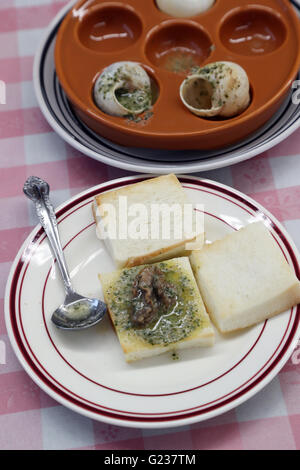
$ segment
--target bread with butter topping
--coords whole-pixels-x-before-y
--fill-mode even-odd
[[[109,314],[117,334],[127,362],[133,361],[161,354],[165,352],[194,347],[205,347],[214,345],[214,330],[206,311],[193,274],[188,257],[182,257],[150,265],[128,268],[111,273],[99,275]],[[154,307],[151,313],[149,306]],[[145,296],[143,301],[143,288]],[[143,271],[146,275],[142,278]],[[162,285],[156,285],[160,281]]]

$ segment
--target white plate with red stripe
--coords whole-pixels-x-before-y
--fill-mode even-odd
[[[276,317],[240,333],[223,337],[218,334],[215,347],[205,349],[193,349],[180,352],[179,360],[173,361],[171,353],[130,364],[125,362],[121,348],[108,318],[94,328],[80,332],[65,332],[57,330],[50,322],[51,314],[63,299],[64,294],[59,275],[43,231],[39,225],[30,235],[20,250],[12,267],[7,286],[5,304],[6,325],[13,348],[25,370],[43,390],[60,403],[90,418],[117,425],[146,428],[170,427],[185,425],[214,417],[235,407],[248,399],[264,387],[279,371],[291,355],[300,335],[300,307],[296,307]],[[91,208],[93,197],[97,194],[145,179],[147,176],[135,176],[115,180],[92,188],[74,197],[56,210],[65,254],[75,289],[84,295],[102,297],[102,292],[97,276],[99,272],[108,272],[115,269],[113,264],[101,241],[97,238]],[[246,196],[228,187],[212,181],[183,176],[180,180],[193,203],[204,204],[205,212],[205,230],[208,241],[213,241],[255,220],[263,220],[271,232],[296,274],[300,277],[299,256],[294,244],[280,223],[262,207]]]

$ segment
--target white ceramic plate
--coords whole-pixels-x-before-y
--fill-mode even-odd
[[[178,426],[207,419],[225,412],[247,400],[266,385],[279,371],[288,359],[297,343],[300,332],[299,322],[300,308],[294,308],[272,319],[240,333],[224,337],[217,335],[216,345],[212,348],[181,351],[179,361],[173,361],[170,353],[131,364],[126,364],[122,351],[108,318],[94,328],[80,332],[65,332],[57,330],[50,322],[51,314],[64,298],[63,288],[46,239],[42,229],[38,226],[27,239],[14,262],[7,285],[5,304],[5,314],[8,333],[15,352],[24,368],[35,382],[47,393],[62,404],[88,417],[119,425],[137,427],[161,427]],[[144,179],[145,176],[119,179],[97,186],[74,197],[59,208],[57,214],[64,250],[75,288],[84,295],[102,297],[101,288],[97,278],[98,273],[114,270],[114,266],[101,241],[97,238],[91,208],[93,197],[99,193]],[[299,277],[299,256],[294,245],[285,230],[273,216],[255,202],[237,191],[212,181],[189,177],[180,177],[181,181],[191,200],[205,205],[205,229],[208,240],[212,241],[256,220],[263,220],[268,227],[291,266]]]
[[[60,85],[56,75],[54,59],[54,48],[57,31],[64,16],[74,3],[72,0],[56,17],[45,32],[43,39],[36,53],[34,68],[34,81],[37,98],[41,109],[50,126],[69,144],[86,155],[109,165],[136,172],[147,172],[159,174],[172,172],[183,174],[210,170],[234,164],[251,158],[271,148],[285,139],[295,131],[300,126],[300,105],[293,104],[290,96],[268,123],[246,139],[232,146],[212,151],[172,151],[131,148],[119,146],[99,136],[85,126],[75,115]],[[300,14],[300,8],[298,0],[292,2]]]

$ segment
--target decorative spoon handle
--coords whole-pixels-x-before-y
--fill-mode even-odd
[[[41,224],[44,229],[49,241],[52,250],[58,264],[67,294],[73,292],[70,278],[66,264],[60,240],[55,213],[54,209],[49,197],[49,186],[47,182],[37,177],[31,176],[27,180],[24,185],[23,190],[27,197],[34,202],[37,215]]]

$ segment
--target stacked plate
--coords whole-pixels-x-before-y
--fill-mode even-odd
[[[116,167],[132,171],[158,174],[174,172],[183,174],[210,170],[234,164],[251,158],[269,149],[286,138],[300,126],[300,103],[292,103],[292,92],[280,109],[267,124],[249,137],[233,146],[208,152],[198,151],[169,151],[122,147],[99,136],[84,125],[75,115],[60,85],[55,71],[54,54],[54,49],[57,31],[64,17],[75,2],[72,0],[57,16],[50,25],[46,32],[35,58],[34,77],[36,92],[42,112],[53,129],[67,142],[78,150],[90,157]],[[300,1],[292,1],[300,16]],[[300,73],[296,79],[300,80]]]

